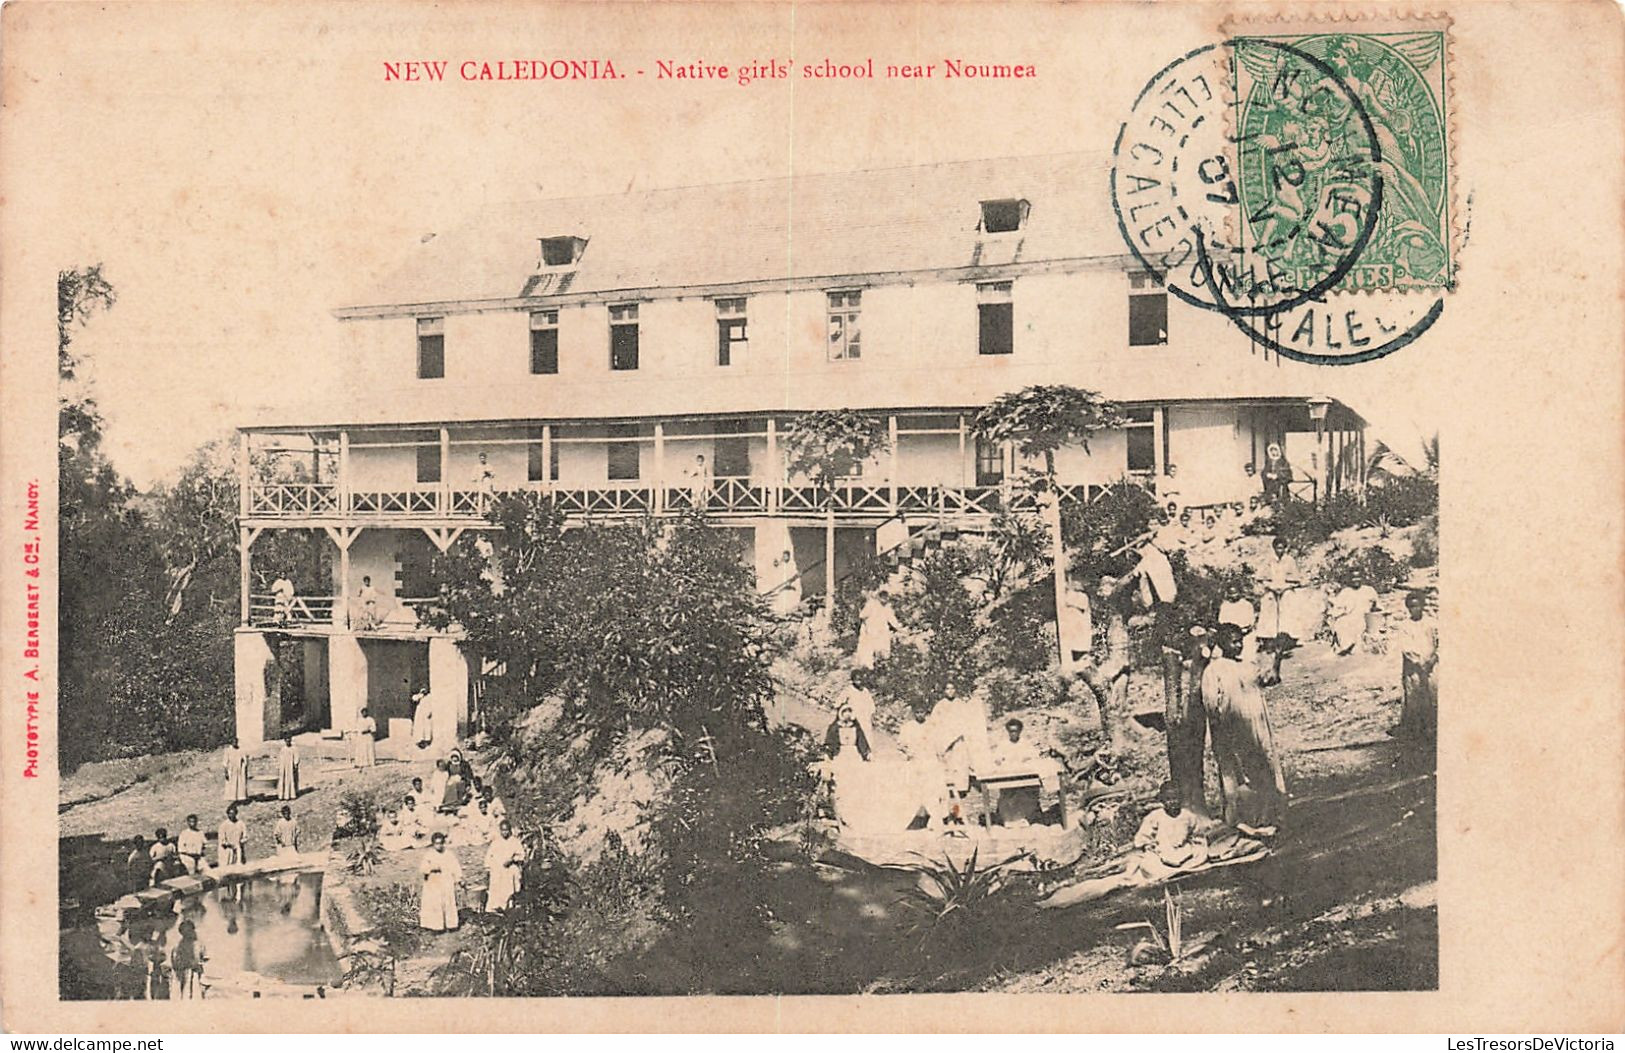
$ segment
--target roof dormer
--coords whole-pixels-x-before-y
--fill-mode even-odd
[[[985,199],[980,202],[981,212],[980,230],[984,233],[991,234],[1012,232],[1022,229],[1030,211],[1030,202],[1024,199],[1015,198]]]
[[[586,238],[575,236],[551,236],[540,238],[540,256],[539,267],[544,268],[572,267],[577,263],[587,242]]]

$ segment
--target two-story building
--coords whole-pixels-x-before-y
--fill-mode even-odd
[[[466,531],[492,529],[483,514],[492,493],[538,490],[582,520],[675,515],[696,507],[747,541],[764,591],[794,576],[808,596],[822,592],[826,560],[839,567],[930,523],[985,524],[997,508],[1019,502],[1014,451],[980,441],[967,426],[978,407],[1031,384],[1067,384],[1097,390],[1127,407],[1129,424],[1057,457],[1067,500],[1088,500],[1100,487],[1129,476],[1193,508],[1254,498],[1266,444],[1280,441],[1309,495],[1363,484],[1364,420],[1316,390],[1317,371],[1262,355],[1221,316],[1175,303],[1126,253],[1108,205],[1108,157],[1066,154],[636,192],[493,208],[458,230],[428,237],[386,289],[337,311],[348,383],[329,411],[242,428],[242,625],[237,637],[237,729],[248,744],[281,729],[278,649],[302,646],[307,717],[342,731],[366,704],[382,726],[407,715],[413,690],[429,685],[447,722],[467,723],[474,671],[457,638],[418,626],[430,559]],[[891,447],[834,492],[835,552],[826,552],[824,494],[785,471],[784,427],[800,412],[822,408],[866,409],[886,421]],[[254,541],[272,530],[306,530],[319,550],[291,605],[272,598],[268,583],[298,570],[256,564]]]

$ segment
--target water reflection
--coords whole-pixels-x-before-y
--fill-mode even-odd
[[[181,920],[191,920],[208,955],[207,975],[219,975],[247,971],[292,984],[333,984],[340,976],[340,968],[320,927],[319,908],[322,875],[311,873],[260,877],[218,888],[179,901],[177,912],[164,922],[168,945],[174,945]]]

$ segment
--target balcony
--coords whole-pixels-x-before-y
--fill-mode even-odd
[[[695,512],[717,518],[746,518],[767,516],[816,518],[827,515],[831,498],[837,518],[860,521],[902,516],[967,518],[990,517],[1002,511],[1036,511],[1036,498],[1024,489],[999,486],[897,485],[856,480],[843,483],[831,493],[814,486],[771,486],[743,478],[717,478],[709,487],[659,485],[635,482],[579,487],[537,484],[485,490],[429,488],[343,492],[333,483],[291,483],[251,484],[244,517],[253,521],[440,524],[490,526],[489,509],[497,498],[513,494],[544,494],[569,517],[614,519],[685,515]],[[1090,501],[1106,488],[1098,484],[1073,484],[1060,487],[1063,502]]]

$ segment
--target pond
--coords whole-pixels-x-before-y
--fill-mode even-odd
[[[343,973],[322,928],[320,909],[322,874],[312,872],[298,873],[288,872],[244,879],[190,896],[179,902],[177,914],[168,912],[129,922],[133,934],[141,925],[158,926],[166,933],[166,948],[173,950],[179,938],[178,927],[183,920],[192,920],[207,955],[205,983],[223,989],[258,989],[257,978],[295,986],[336,985]]]

